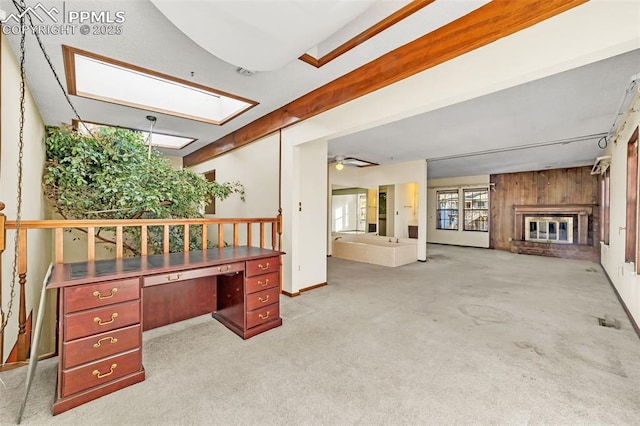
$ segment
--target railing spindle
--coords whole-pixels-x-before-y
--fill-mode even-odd
[[[18,269],[19,295],[19,302],[18,321],[19,325],[17,347],[17,361],[24,361],[27,359],[28,345],[30,341],[26,333],[27,316],[26,313],[26,291],[25,287],[26,283],[27,265],[27,228],[20,228],[18,235]]]
[[[238,223],[233,222],[233,246],[236,247],[239,245],[238,242]]]
[[[190,231],[189,224],[185,224],[184,227],[184,234],[183,241],[184,239],[183,251],[186,253],[188,253],[190,248],[189,239],[189,233]]]
[[[88,227],[87,230],[87,261],[91,261],[95,260],[95,227]]]
[[[64,255],[63,248],[64,242],[63,235],[64,228],[60,227],[55,228],[55,263],[63,263]]]
[[[276,246],[276,223],[272,222],[271,223],[271,240],[272,250],[275,250]]]
[[[2,211],[5,207],[4,203],[0,202],[0,306],[2,306],[2,293],[3,289],[2,280],[2,261],[1,257],[5,249],[6,239],[6,230],[5,226],[6,222],[6,217]],[[4,356],[4,329],[0,327],[0,366],[4,364],[5,357]],[[0,316],[0,324],[3,324],[5,320],[5,314],[3,310]]]
[[[252,223],[248,222],[247,225],[247,246],[251,246],[252,244]]]
[[[140,228],[140,254],[144,256],[148,255],[147,254],[147,247],[148,243],[147,240],[148,236],[147,232],[147,225],[142,225]]]
[[[121,259],[123,256],[123,227],[121,226],[117,226],[116,229],[116,259]]]
[[[208,247],[208,238],[207,234],[208,230],[208,227],[206,223],[203,223],[202,228],[202,249],[203,251],[207,249]]]
[[[170,250],[169,229],[169,225],[164,225],[163,240],[163,254],[168,254]]]
[[[264,248],[264,222],[260,222],[260,248]]]
[[[224,224],[220,223],[219,225],[218,223],[218,247],[220,248],[224,247]]]

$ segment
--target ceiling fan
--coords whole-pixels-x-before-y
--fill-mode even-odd
[[[342,170],[345,166],[366,167],[378,165],[379,164],[364,160],[353,157],[347,157],[340,155],[333,156],[335,157],[330,157],[328,163],[331,164],[335,164],[336,170]]]

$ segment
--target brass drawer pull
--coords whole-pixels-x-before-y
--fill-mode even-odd
[[[258,264],[258,266],[262,271],[267,270],[269,268],[270,264],[271,263],[267,262],[266,265],[260,264],[262,263]]]
[[[269,318],[270,311],[267,311],[266,315],[258,314],[258,315],[260,319],[265,320]]]
[[[94,348],[98,348],[101,346],[101,342],[105,341],[106,340],[110,340],[109,344],[113,344],[117,343],[118,340],[119,339],[108,336],[100,339],[93,345]]]
[[[230,270],[231,270],[231,265],[224,265],[226,266],[222,266],[218,267],[218,271],[221,272],[226,272]]]
[[[112,298],[117,292],[119,290],[116,288],[112,288],[109,294],[103,296],[100,291],[95,291],[93,292],[93,296],[97,297],[100,300]]]
[[[269,284],[269,279],[266,279],[265,282],[263,282],[259,280],[257,281],[258,285],[261,285],[259,286],[263,287]]]
[[[258,297],[258,300],[262,303],[266,303],[269,299],[270,295],[267,295],[265,299],[261,298],[263,297]]]
[[[111,319],[105,322],[102,321],[100,317],[96,317],[94,318],[94,322],[101,326],[110,324],[114,322],[115,318],[119,317],[118,316],[118,313],[114,313],[111,315]]]
[[[168,281],[176,281],[180,279],[182,275],[182,273],[177,273],[175,278],[171,278],[171,276],[170,274],[166,275],[167,282]]]
[[[93,370],[92,374],[98,378],[99,379],[109,376],[114,373],[115,368],[117,368],[117,364],[115,363],[113,363],[110,368],[109,372],[107,373],[101,374],[99,370]]]

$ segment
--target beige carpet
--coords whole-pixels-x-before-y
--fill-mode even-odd
[[[489,250],[430,245],[428,261],[394,269],[330,258],[329,263],[329,285],[294,298],[281,297],[284,326],[244,341],[207,316],[144,333],[144,355],[148,380],[54,417],[49,413],[54,394],[57,357],[40,363],[22,424],[110,425],[133,424],[306,425],[487,424],[637,424],[640,411],[640,343],[598,264],[588,262],[536,257]],[[26,368],[0,373],[0,425],[15,423],[23,393]],[[598,318],[607,315],[620,321],[621,329],[599,327]]]

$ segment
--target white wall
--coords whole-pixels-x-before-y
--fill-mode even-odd
[[[394,236],[401,238],[408,238],[408,225],[418,225],[418,204],[417,206],[419,184],[413,182],[396,185],[394,201],[396,214],[394,224]]]
[[[636,92],[635,100],[631,105],[612,140],[608,145],[607,154],[612,155],[610,170],[610,245],[601,244],[601,263],[637,324],[640,324],[640,278],[635,270],[637,266],[632,263],[625,263],[626,192],[627,166],[627,144],[633,132],[640,124],[640,93]]]
[[[246,193],[245,197],[246,201],[242,202],[236,194],[223,201],[216,201],[216,214],[206,216],[220,218],[261,218],[276,217],[278,213],[278,178],[279,140],[276,133],[260,140],[241,149],[236,150],[193,167],[194,172],[203,173],[215,170],[217,182],[231,182],[238,181],[244,185]],[[210,241],[217,241],[217,227],[210,227],[208,234]],[[252,245],[259,245],[259,232],[257,227],[252,231],[253,237]],[[271,247],[271,231],[267,228],[265,237],[267,247]],[[246,232],[245,227],[239,227],[240,241],[246,239]],[[232,234],[232,229],[230,225],[224,229],[226,241]],[[288,186],[283,182],[283,189]]]
[[[163,155],[165,158],[169,160],[172,165],[173,168],[177,170],[181,170],[183,167],[183,157],[174,156],[168,155]]]
[[[299,144],[287,137],[283,130],[282,159],[282,174],[283,190],[282,195],[283,217],[283,250],[287,253],[282,259],[282,289],[290,294],[297,294],[300,290],[326,282],[326,266],[328,202],[330,192],[327,185],[327,173],[326,169],[327,145],[326,140],[319,140],[303,144]]]
[[[292,280],[292,293],[311,286],[326,283],[327,277],[326,257],[327,247],[323,243],[328,230],[325,226],[328,208],[325,195],[327,178],[326,160],[327,156],[327,141],[317,141],[295,147],[298,154],[298,176],[299,186],[297,191],[292,199],[297,207],[297,225],[299,232],[299,237],[296,247],[292,246],[291,250],[295,255],[295,261],[292,265],[293,269]],[[298,203],[294,202],[298,198]]]
[[[458,230],[446,230],[436,229],[437,219],[437,198],[436,193],[440,190],[455,190],[459,191],[459,197],[460,217],[462,217],[462,207],[464,203],[463,193],[463,189],[481,188],[489,189],[490,175],[437,179],[430,179],[428,182],[428,219],[427,242],[432,243],[489,248],[489,232],[467,231],[463,231],[462,221],[459,221],[459,225]]]
[[[18,152],[20,77],[18,63],[5,36],[1,36],[1,44],[0,103],[0,200],[6,204],[4,213],[8,220],[16,220],[17,168]],[[43,166],[45,158],[44,135],[44,126],[41,116],[29,91],[27,91],[25,111],[22,205],[22,220],[37,220],[44,219],[46,215],[46,206],[41,185]],[[51,258],[51,243],[50,234],[46,231],[33,230],[28,232],[27,250],[28,254],[26,293],[27,307],[27,315],[33,311],[33,321],[35,321],[42,283]],[[14,254],[14,231],[6,231],[6,249],[2,256],[2,306],[6,313],[10,297],[10,284],[12,280],[12,269]],[[5,331],[4,346],[4,361],[17,340],[18,325],[19,287],[16,283],[16,291],[11,319]],[[53,331],[54,326],[50,321],[42,332],[49,334]]]

